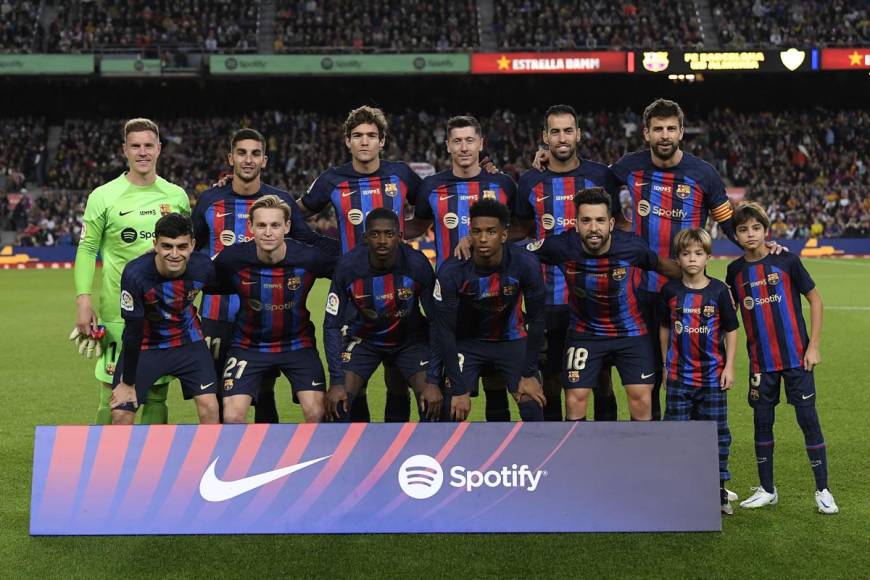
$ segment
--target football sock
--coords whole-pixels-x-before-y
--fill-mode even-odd
[[[506,389],[495,389],[491,390],[485,390],[486,404],[486,409],[485,414],[487,422],[506,422],[510,421],[510,412],[508,404],[508,395]]]
[[[754,411],[754,430],[755,450],[760,483],[763,488],[769,493],[773,493],[774,489],[773,464],[774,444],[773,426],[775,418],[775,409],[771,406],[755,406]]]
[[[367,398],[367,394],[363,392],[353,397],[348,393],[348,399],[350,408],[349,421],[352,422],[362,422],[367,423],[371,421]]]
[[[795,406],[797,420],[805,438],[806,450],[814,476],[817,490],[821,491],[828,487],[826,447],[822,434],[815,406]]]
[[[526,401],[518,404],[519,412],[522,421],[544,421],[544,413],[542,408],[536,401]]]
[[[662,419],[661,399],[660,395],[661,387],[661,382],[657,382],[653,385],[651,401],[652,405],[652,420],[657,421]],[[614,404],[615,406],[615,399]]]
[[[384,420],[386,422],[408,422],[410,418],[410,398],[407,392],[403,394],[393,394],[388,391],[386,397]]]
[[[617,421],[617,403],[615,394],[612,390],[607,393],[602,393],[594,392],[593,397],[594,417],[596,421]]]
[[[149,389],[147,402],[142,406],[140,420],[140,424],[151,425],[168,424],[168,409],[166,405],[169,383],[160,385],[154,385]]]
[[[279,423],[279,418],[277,410],[274,390],[275,382],[275,378],[266,378],[261,383],[254,411],[255,423]]]
[[[99,386],[99,401],[98,408],[95,419],[95,425],[111,425],[111,413],[110,402],[112,394],[112,389],[106,387],[101,383]]]

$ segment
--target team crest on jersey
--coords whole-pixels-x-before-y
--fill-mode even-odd
[[[384,193],[391,197],[395,197],[398,193],[398,188],[396,184],[390,183],[384,184]]]
[[[412,289],[404,287],[397,288],[397,295],[400,300],[406,300],[410,299],[413,295]]]
[[[502,289],[502,294],[506,296],[511,296],[516,294],[517,290],[517,285],[513,284],[505,285]]]
[[[768,273],[767,276],[767,281],[768,285],[774,286],[780,283],[780,277],[779,273],[774,272],[772,273]]]
[[[342,362],[346,363],[351,361],[352,353],[349,351],[346,351],[342,352],[341,357]]]
[[[488,190],[483,190],[482,194],[482,198],[485,199],[493,199],[493,200],[497,199],[496,191],[487,189]]]
[[[760,397],[760,392],[759,388],[753,387],[751,387],[749,393],[750,399],[754,401],[758,401]]]
[[[300,276],[295,276],[289,278],[287,282],[287,286],[289,290],[294,291],[300,288],[302,284],[302,280]]]
[[[570,370],[572,371],[568,371],[567,376],[568,381],[574,383],[578,382],[579,378],[580,372],[576,370]]]
[[[165,216],[171,213],[171,205],[169,204],[160,204],[160,212],[162,216]]]
[[[714,316],[715,312],[715,306],[713,305],[705,305],[703,308],[702,312],[703,316],[708,317],[708,318]]]
[[[620,281],[624,279],[627,275],[627,271],[625,267],[620,267],[612,270],[612,278],[616,281]]]
[[[676,188],[676,193],[679,198],[683,199],[687,199],[692,193],[692,189],[690,185],[686,184],[678,184]]]
[[[113,376],[116,368],[116,364],[113,362],[108,362],[105,366],[105,371],[108,375]]]

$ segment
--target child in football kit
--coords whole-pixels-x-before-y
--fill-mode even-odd
[[[712,239],[708,232],[699,228],[679,231],[674,240],[674,251],[682,271],[682,279],[668,281],[662,289],[660,304],[661,311],[659,336],[666,378],[666,409],[664,419],[677,421],[700,420],[716,421],[718,433],[721,511],[726,514],[733,514],[729,492],[724,486],[729,479],[728,460],[731,437],[727,417],[727,392],[733,385],[738,322],[734,306],[727,287],[723,282],[707,277],[705,269],[712,252]]]
[[[733,215],[737,239],[745,254],[728,266],[727,282],[740,309],[746,334],[750,365],[749,403],[754,412],[755,446],[760,483],[753,495],[739,505],[743,508],[757,508],[778,503],[778,495],[773,478],[773,426],[776,406],[780,399],[780,383],[784,382],[787,401],[795,407],[797,421],[804,435],[807,452],[816,483],[815,501],[819,512],[833,515],[839,510],[828,487],[826,448],[815,407],[816,397],[813,369],[820,361],[820,345],[823,308],[821,296],[798,256],[787,252],[776,255],[770,253],[765,241],[770,222],[762,206],[754,202],[742,204]],[[812,333],[808,335],[801,309],[801,294],[809,301]]]

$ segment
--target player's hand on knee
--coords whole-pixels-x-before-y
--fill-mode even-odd
[[[536,153],[532,163],[532,166],[539,171],[545,171],[549,163],[550,159],[550,152],[546,149],[539,149]]]
[[[331,385],[326,395],[326,408],[327,418],[331,420],[339,420],[342,413],[346,415],[349,411],[348,398],[346,389],[341,385]]]
[[[138,407],[138,402],[134,386],[121,382],[118,386],[113,389],[110,401],[110,408],[114,409],[127,403],[132,403],[134,408]]]
[[[517,390],[514,394],[517,403],[521,403],[527,400],[533,400],[543,408],[546,404],[546,398],[543,392],[542,386],[536,377],[521,377]]]
[[[430,383],[425,386],[420,396],[421,414],[430,420],[437,420],[440,416],[443,400],[443,396],[440,389],[435,385]]]
[[[470,412],[471,404],[470,394],[467,393],[462,395],[454,395],[451,400],[451,418],[456,421],[462,421],[466,420]]]

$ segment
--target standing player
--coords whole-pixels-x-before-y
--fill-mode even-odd
[[[204,191],[196,203],[192,216],[196,238],[196,248],[214,258],[226,247],[254,239],[248,217],[254,202],[266,195],[276,195],[287,203],[291,209],[289,236],[301,242],[321,247],[330,254],[338,251],[335,241],[315,233],[311,230],[289,194],[262,182],[261,173],[267,167],[266,142],[262,134],[252,129],[240,129],[233,134],[227,159],[229,165],[234,168],[231,182]],[[239,297],[235,295],[218,295],[204,294],[201,309],[203,333],[214,358],[215,373],[219,375],[223,372],[229,346],[233,336],[233,323],[239,308]],[[274,376],[266,376],[259,390],[254,420],[259,423],[278,423],[278,417],[274,397]],[[218,390],[219,399],[223,393]]]
[[[215,393],[215,375],[193,303],[198,293],[206,286],[214,282],[214,269],[209,257],[194,252],[193,231],[190,219],[177,213],[171,213],[157,221],[154,232],[153,253],[149,252],[129,262],[124,269],[121,280],[120,306],[125,324],[119,365],[114,377],[111,401],[113,424],[132,425],[139,402],[147,403],[150,387],[161,375],[173,375],[180,379],[185,399],[195,399],[200,424],[218,424],[218,405]]]
[[[220,292],[233,292],[240,297],[240,308],[235,320],[233,336],[222,377],[224,421],[228,423],[245,423],[248,407],[257,400],[263,378],[281,372],[290,380],[295,398],[300,402],[306,422],[321,422],[324,415],[325,374],[316,346],[314,329],[306,303],[316,277],[331,277],[338,255],[285,238],[291,229],[291,206],[276,195],[264,195],[251,205],[248,219],[254,239],[225,248],[214,260]]]
[[[330,416],[338,420],[349,420],[348,409],[352,407],[353,399],[380,363],[389,362],[400,370],[405,381],[411,384],[417,396],[421,420],[437,420],[441,411],[442,394],[438,388],[440,365],[431,357],[428,325],[419,308],[422,303],[429,318],[433,315],[432,297],[435,279],[430,262],[422,253],[401,242],[399,217],[387,208],[376,208],[369,213],[365,221],[364,242],[339,259],[327,301],[324,338],[330,371],[330,388],[326,399]],[[352,320],[344,348],[341,327],[348,320]],[[354,310],[354,316],[348,316],[347,310]]]
[[[568,339],[565,344],[563,383],[566,389],[566,412],[568,420],[585,420],[589,392],[597,383],[604,360],[612,357],[627,394],[631,420],[651,420],[651,396],[655,364],[646,322],[642,316],[635,275],[639,269],[656,271],[672,278],[680,277],[679,266],[671,260],[661,259],[638,236],[614,229],[615,220],[611,214],[611,196],[602,188],[580,189],[574,200],[577,222],[574,230],[531,243],[528,247],[546,264],[556,264],[562,270],[568,286],[570,315]]]
[[[161,150],[158,127],[153,121],[137,117],[125,123],[123,149],[129,168],[123,175],[97,188],[88,196],[74,270],[77,308],[76,326],[71,337],[81,339],[97,332],[98,324],[105,327],[104,346],[96,364],[95,375],[100,384],[96,424],[109,424],[112,420],[109,402],[112,394],[111,385],[120,350],[124,324],[120,307],[120,288],[122,271],[127,263],[152,248],[155,224],[160,216],[175,212],[190,215],[189,199],[184,190],[157,175],[156,166]],[[168,413],[165,402],[170,378],[166,377],[152,388],[142,412],[141,422],[148,424],[167,423]],[[91,297],[97,254],[103,264],[99,316],[94,310]]]
[[[464,261],[451,256],[439,269],[434,293],[437,330],[438,353],[442,359],[449,382],[445,410],[452,419],[461,421],[467,418],[471,405],[470,396],[477,387],[478,378],[485,369],[499,373],[517,402],[523,421],[543,421],[543,407],[546,402],[538,376],[537,360],[544,337],[545,288],[542,282],[540,262],[531,254],[519,247],[506,244],[510,222],[510,211],[495,199],[482,199],[469,209],[472,259]],[[524,302],[526,311],[525,321],[522,308]]]
[[[510,177],[502,173],[491,174],[480,167],[480,156],[484,143],[480,123],[473,116],[458,116],[447,120],[447,150],[451,158],[451,169],[429,176],[421,183],[417,197],[415,218],[425,231],[429,224],[434,222],[436,254],[436,263],[438,267],[452,256],[460,241],[470,234],[470,207],[480,200],[487,199],[494,200],[508,207],[513,207],[517,192],[516,185]],[[486,392],[486,416],[488,421],[509,421],[510,417],[504,382],[492,381],[488,377],[483,381]]]
[[[682,273],[682,279],[669,281],[663,286],[659,334],[667,380],[665,420],[716,420],[718,433],[721,511],[730,515],[733,511],[725,482],[730,479],[728,460],[731,438],[727,416],[727,392],[733,385],[738,322],[732,299],[726,285],[720,281],[706,277],[705,269],[712,252],[712,240],[707,230],[699,229],[681,230],[674,238],[674,248]]]
[[[822,299],[811,278],[798,257],[790,253],[772,254],[765,241],[770,221],[763,208],[755,202],[739,206],[734,217],[737,239],[746,254],[728,265],[726,280],[736,301],[740,303],[750,362],[749,403],[754,413],[755,447],[760,483],[754,494],[739,504],[743,508],[757,508],[778,503],[778,496],[773,477],[773,461],[775,408],[780,399],[780,383],[784,382],[787,401],[795,407],[797,421],[805,437],[806,450],[816,482],[815,500],[818,510],[825,514],[838,513],[838,507],[828,487],[826,448],[815,406],[816,396],[813,368],[821,362],[820,351],[823,311]],[[808,336],[801,308],[801,295],[806,297],[810,306],[811,332]]]
[[[531,168],[520,177],[515,213],[523,229],[533,238],[542,239],[573,229],[576,223],[574,195],[579,189],[604,186],[615,200],[614,216],[619,207],[619,193],[611,172],[606,165],[578,157],[578,148],[581,137],[576,111],[570,105],[556,105],[547,109],[542,137],[550,153],[548,167],[542,172]],[[562,386],[561,358],[568,329],[568,289],[563,275],[556,266],[548,265],[543,272],[547,288],[546,339],[545,362],[542,368],[547,405],[544,410],[546,420],[562,420],[561,398]],[[616,420],[617,408],[610,378],[610,367],[606,366],[594,398],[596,420]]]
[[[363,241],[365,217],[374,209],[383,207],[392,210],[400,219],[400,230],[404,232],[407,217],[406,209],[415,203],[420,178],[406,163],[379,159],[384,146],[388,128],[386,117],[381,109],[363,106],[351,111],[343,125],[345,144],[351,155],[351,162],[327,170],[316,179],[307,192],[299,201],[299,205],[308,215],[320,212],[330,205],[334,208],[342,253],[347,253]],[[399,421],[407,421],[409,417],[409,397],[407,387],[396,370],[386,367],[387,398],[385,415]],[[364,387],[355,400],[351,415],[353,421],[370,421],[370,416]],[[417,228],[414,238],[426,231]]]

